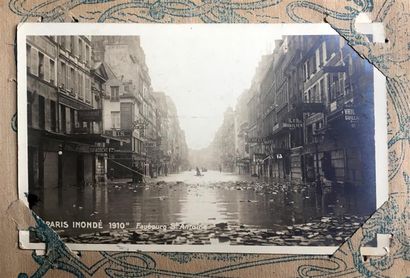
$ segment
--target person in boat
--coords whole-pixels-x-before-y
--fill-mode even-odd
[[[196,176],[201,176],[201,173],[198,167],[196,167]]]

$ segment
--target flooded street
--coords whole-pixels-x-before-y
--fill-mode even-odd
[[[173,223],[202,224],[211,227],[230,227],[256,229],[268,229],[274,231],[291,230],[299,225],[302,232],[304,224],[310,226],[313,233],[315,224],[326,224],[325,234],[329,232],[329,226],[334,220],[335,238],[341,227],[346,224],[346,235],[358,227],[360,221],[372,213],[373,209],[368,202],[360,202],[363,195],[358,192],[347,192],[342,189],[324,189],[323,193],[317,192],[315,188],[304,184],[293,184],[282,182],[264,181],[253,178],[212,171],[204,172],[202,176],[195,176],[195,171],[148,180],[145,185],[135,185],[125,180],[120,180],[104,185],[77,187],[55,188],[39,193],[41,201],[34,209],[44,220],[56,222],[67,221],[102,221],[103,229],[83,229],[70,227],[62,229],[58,227],[54,227],[63,236],[75,237],[85,234],[116,230],[135,230],[137,223],[144,225],[169,225]],[[117,227],[114,223],[124,223],[125,227]],[[350,221],[351,216],[358,219]]]

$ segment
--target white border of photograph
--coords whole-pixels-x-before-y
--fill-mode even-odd
[[[142,30],[152,32],[166,28],[170,32],[176,31],[191,32],[215,28],[228,32],[234,28],[254,28],[265,34],[284,35],[339,35],[329,24],[322,23],[296,24],[141,24],[63,23],[24,23],[18,25],[17,36],[17,42],[18,112],[18,197],[29,207],[25,195],[28,191],[28,168],[27,108],[26,41],[26,36],[67,35],[87,35],[91,36],[104,35],[127,36],[138,36]],[[155,245],[119,244],[74,244],[68,243],[67,246],[72,250],[125,251],[189,252],[255,253],[284,254],[311,254],[332,255],[340,246],[242,246],[220,245]],[[387,100],[386,79],[383,74],[374,67],[374,98],[375,142],[376,208],[380,207],[388,198],[388,159],[387,136]],[[361,23],[357,25],[359,32],[373,35],[373,42],[384,43],[385,38],[383,25],[379,23],[365,24]],[[19,248],[45,250],[45,243],[30,243],[28,231],[19,231]],[[362,255],[383,255],[386,251],[386,240],[378,241],[378,248],[366,248],[368,254]]]

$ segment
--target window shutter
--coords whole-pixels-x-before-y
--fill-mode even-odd
[[[82,74],[83,74],[82,72],[78,72],[78,76],[77,83],[79,95],[83,97],[83,93],[81,84],[82,78]]]
[[[76,90],[78,95],[81,96],[80,88],[79,84],[80,86],[80,75],[79,71],[77,71],[75,72],[76,76],[75,89]]]
[[[87,78],[88,85],[87,90],[87,98],[90,102],[91,100],[91,82],[90,78]]]
[[[81,87],[82,81],[82,73],[80,72],[78,72],[77,84],[79,97],[83,98],[81,97],[83,97],[82,85]]]
[[[315,63],[316,69],[315,67],[314,72],[318,72],[320,69],[320,56],[319,58],[320,54],[319,49],[320,48],[316,49],[315,55],[315,59],[316,59]]]
[[[57,82],[56,77],[56,65],[54,61],[55,60],[50,59],[50,81],[53,81],[54,86]]]
[[[61,62],[56,65],[55,63],[55,66],[57,66],[57,78],[54,80],[59,80],[57,81],[59,86],[60,85],[63,83],[64,83],[63,80],[64,77],[62,75],[62,66]]]
[[[50,61],[48,57],[46,56],[44,56],[44,80],[48,82],[50,81]]]
[[[327,53],[326,44],[325,40],[322,44],[322,48],[323,52],[322,50],[323,54],[322,59],[323,64],[325,63],[327,59]]]
[[[66,68],[67,74],[67,89],[70,90],[71,90],[72,85],[71,80],[72,76],[71,78],[71,68],[69,67]]]
[[[26,46],[26,52],[27,50],[26,57],[26,65],[29,73],[31,70],[31,54],[32,52],[31,47],[28,43]]]
[[[38,65],[39,61],[38,50],[34,48],[32,48],[31,53],[32,57],[31,58],[32,63],[31,68],[31,72],[33,75],[38,76]]]
[[[82,76],[82,82],[81,80],[82,84],[82,95],[84,96],[86,93],[86,82],[85,75]]]
[[[87,63],[88,63],[87,59],[86,50],[86,44],[87,43],[83,42],[83,49],[81,50],[83,54],[82,55],[82,60]]]
[[[91,62],[92,52],[91,47],[87,47],[88,55],[88,64],[89,62],[91,67]]]
[[[76,56],[80,56],[79,53],[79,38],[75,37],[74,36],[74,40],[75,54]]]
[[[77,89],[77,74],[76,70],[73,71],[72,80],[72,86],[71,86],[74,93],[77,94],[78,94]]]
[[[66,45],[66,49],[71,52],[71,38],[70,36],[66,36],[65,39]]]
[[[78,56],[78,39],[74,36],[72,37],[73,43],[73,54],[76,56]]]

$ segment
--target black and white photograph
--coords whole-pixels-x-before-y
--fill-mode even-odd
[[[115,24],[75,24],[28,24],[19,29],[18,75],[19,197],[73,249],[94,250],[124,250],[223,252],[331,254],[367,220],[387,197],[387,167],[385,83],[378,71],[329,26],[317,23],[313,29],[309,24],[234,26],[162,25],[126,24],[123,28]],[[25,246],[36,246],[42,241],[31,232]]]

